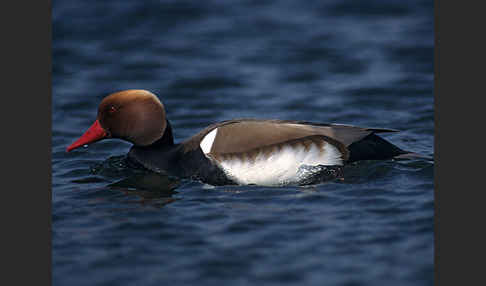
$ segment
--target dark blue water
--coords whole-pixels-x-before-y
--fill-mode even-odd
[[[402,161],[366,161],[346,167],[343,179],[306,187],[207,186],[199,182],[166,177],[131,168],[123,159],[131,144],[118,140],[107,140],[65,154],[65,147],[79,137],[96,117],[97,106],[103,97],[112,92],[130,88],[147,89],[157,94],[164,103],[178,142],[212,123],[232,118],[249,117],[344,123],[372,127],[395,128],[403,131],[385,137],[402,148],[432,157],[434,137],[433,74],[433,10],[432,1],[128,1],[57,1],[53,2],[52,141],[52,266],[53,285],[433,285],[433,231],[434,204],[433,161],[429,159]]]

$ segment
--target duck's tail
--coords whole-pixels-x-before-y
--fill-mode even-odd
[[[427,157],[416,153],[403,150],[386,140],[376,134],[372,133],[361,140],[352,144],[348,147],[350,154],[349,158],[347,162],[349,163],[362,160],[375,160],[398,159],[428,158]]]

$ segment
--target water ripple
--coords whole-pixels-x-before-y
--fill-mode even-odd
[[[162,284],[203,285],[279,285],[284,284],[325,285],[433,285],[434,176],[433,11],[431,1],[304,1],[246,1],[90,1],[57,1],[53,2],[52,157],[52,221],[53,285],[158,285]],[[110,92],[130,88],[143,88],[153,91],[163,101],[177,141],[189,137],[208,125],[217,121],[241,117],[270,118],[342,123],[398,129],[402,132],[383,136],[401,147],[429,157],[416,159],[360,162],[344,167],[343,178],[305,187],[209,186],[199,182],[158,175],[130,166],[124,159],[131,144],[118,140],[104,141],[66,153],[64,149],[87,129],[95,119],[98,102]]]

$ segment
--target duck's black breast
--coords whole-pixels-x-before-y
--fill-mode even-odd
[[[182,178],[190,178],[199,180],[212,185],[231,185],[235,184],[219,167],[208,159],[203,153],[199,147],[188,151],[184,149],[182,145],[177,144],[172,146],[158,147],[151,146],[149,147],[143,147],[133,146],[128,153],[128,158],[133,161],[152,171]]]

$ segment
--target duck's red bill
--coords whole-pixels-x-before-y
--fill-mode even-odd
[[[100,140],[106,137],[107,136],[107,132],[102,128],[98,120],[96,120],[88,130],[77,140],[69,146],[67,147],[66,151],[68,152],[81,146],[95,142]]]

